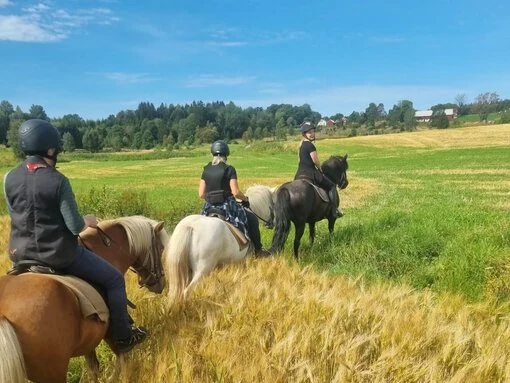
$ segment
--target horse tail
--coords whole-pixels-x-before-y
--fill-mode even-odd
[[[290,231],[290,219],[291,215],[290,200],[290,194],[286,187],[280,188],[277,192],[275,207],[275,218],[274,233],[271,247],[270,252],[279,252],[283,250],[286,241]]]
[[[166,258],[167,268],[167,276],[169,287],[168,297],[170,303],[184,300],[184,292],[190,281],[189,259],[190,253],[193,228],[186,224],[178,224],[173,232],[169,242]]]
[[[5,317],[0,317],[0,382],[22,383],[26,382],[26,374],[25,365],[20,343],[16,333],[10,322]]]

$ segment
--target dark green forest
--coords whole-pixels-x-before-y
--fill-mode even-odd
[[[348,117],[340,113],[330,116],[323,116],[308,105],[295,106],[288,104],[274,104],[266,108],[256,107],[241,108],[232,102],[226,103],[221,101],[206,103],[199,101],[184,105],[160,104],[157,108],[152,102],[141,102],[135,110],[123,110],[104,119],[96,120],[85,119],[76,114],[69,114],[59,118],[49,118],[42,105],[32,105],[29,111],[24,111],[18,106],[14,107],[9,101],[4,100],[0,102],[0,144],[11,146],[16,154],[17,148],[17,131],[20,124],[29,118],[38,118],[50,121],[59,131],[62,137],[64,151],[83,149],[90,152],[109,151],[119,151],[125,149],[145,149],[160,148],[169,150],[212,142],[217,139],[232,140],[242,139],[247,142],[258,139],[269,138],[280,140],[296,133],[299,126],[304,120],[316,123],[322,118],[328,118],[335,121],[334,126],[323,127],[323,133],[342,136],[351,136],[363,134],[379,134],[389,131],[409,131],[416,129],[415,110],[412,100],[401,100],[387,112],[383,104],[370,103],[364,111],[353,111]],[[510,122],[510,100],[501,100],[495,92],[481,93],[472,103],[465,103],[465,95],[457,96],[454,103],[438,104],[431,107],[434,113],[429,125],[438,128],[446,128],[450,125],[443,111],[450,108],[456,109],[459,116],[478,113],[480,121],[487,121],[488,115],[495,112],[501,113],[501,122]]]

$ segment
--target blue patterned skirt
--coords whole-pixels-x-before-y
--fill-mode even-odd
[[[234,197],[228,197],[226,201],[222,204],[216,205],[209,204],[207,201],[202,208],[201,214],[207,216],[210,208],[213,207],[222,211],[225,217],[226,221],[230,223],[240,230],[245,235],[248,240],[250,240],[248,229],[247,217],[244,209],[241,205],[237,203]]]

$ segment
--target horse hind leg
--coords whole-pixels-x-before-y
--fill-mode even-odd
[[[309,234],[310,244],[313,245],[315,237],[316,232],[315,227],[315,223],[309,223]]]
[[[200,269],[194,273],[192,280],[184,290],[183,296],[183,300],[184,300],[188,297],[190,292],[194,286],[198,283],[198,281],[210,271],[210,269]]]
[[[294,249],[294,255],[297,260],[299,258],[298,254],[300,243],[300,241],[304,233],[305,228],[305,224],[301,224],[303,225],[295,225],[295,230]]]

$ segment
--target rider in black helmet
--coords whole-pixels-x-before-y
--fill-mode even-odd
[[[256,256],[267,256],[271,254],[262,248],[258,219],[254,213],[247,209],[249,206],[248,198],[240,191],[238,184],[236,171],[234,167],[226,164],[227,158],[230,153],[228,145],[222,140],[213,142],[211,147],[212,161],[205,166],[201,178],[199,186],[199,197],[206,200],[206,202],[202,210],[202,215],[208,215],[209,211],[212,207],[222,210],[227,221],[241,230],[252,242],[254,246]],[[236,198],[241,200],[242,207],[236,202]]]
[[[335,183],[322,173],[320,160],[319,160],[316,148],[313,142],[315,139],[315,126],[313,123],[306,121],[299,127],[303,137],[299,149],[299,164],[295,179],[299,179],[304,178],[309,179],[315,184],[327,190],[332,206],[332,210],[336,217],[341,217],[345,214],[338,208],[339,203],[339,199]]]
[[[145,329],[131,326],[127,308],[127,300],[123,275],[105,260],[78,244],[77,235],[88,227],[96,227],[98,222],[94,215],[81,216],[68,178],[59,172],[55,167],[61,146],[60,133],[46,120],[33,119],[25,122],[19,128],[19,144],[26,157],[23,163],[6,174],[4,180],[4,189],[11,222],[9,253],[15,268],[34,262],[57,270],[61,273],[73,275],[104,288],[107,293],[107,301],[110,312],[110,321],[108,336],[117,352],[127,352],[146,338]]]

